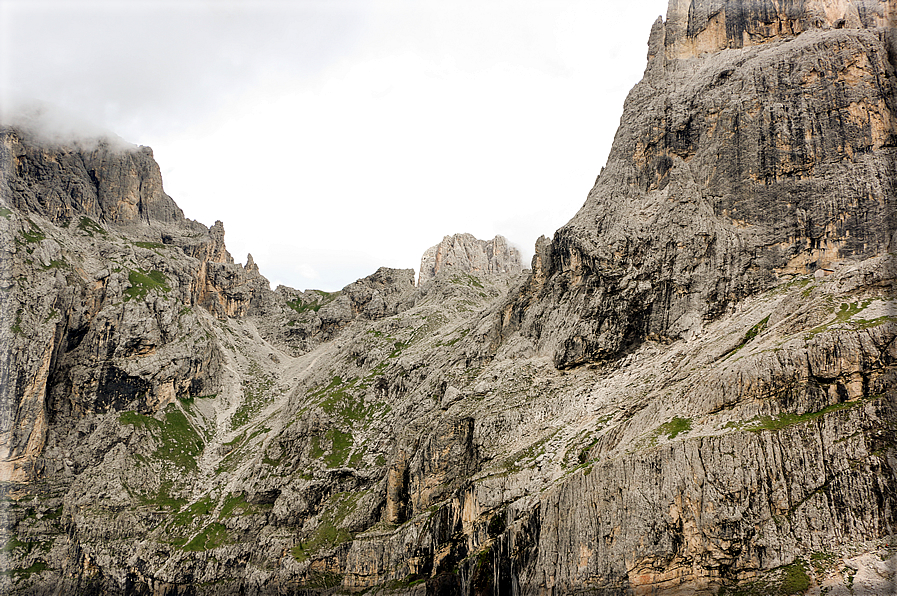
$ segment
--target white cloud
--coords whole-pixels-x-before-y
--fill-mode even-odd
[[[59,4],[6,2],[3,17],[14,22],[14,41],[4,41],[3,82],[75,110],[132,141],[153,146],[167,190],[190,217],[208,223],[224,220],[229,250],[240,260],[250,251],[267,277],[300,288],[336,289],[382,266],[418,268],[420,254],[447,234],[467,231],[485,239],[501,233],[531,256],[534,240],[564,224],[579,209],[605,160],[627,92],[643,72],[650,25],[667,3],[656,0],[625,5],[607,2],[396,1],[223,3],[135,3],[129,11],[106,4],[71,2],[59,13]]]

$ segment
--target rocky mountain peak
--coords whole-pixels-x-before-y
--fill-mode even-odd
[[[6,129],[0,152],[0,430],[0,594],[266,596],[386,593],[396,596],[473,596],[503,594],[893,594],[897,556],[897,327],[895,71],[892,32],[874,24],[890,1],[671,2],[670,17],[652,27],[649,69],[631,93],[607,164],[580,211],[552,237],[537,240],[531,273],[518,276],[520,255],[500,236],[486,243],[467,234],[449,236],[425,253],[418,287],[412,270],[382,269],[335,292],[270,288],[250,254],[242,267],[227,253],[223,223],[207,227],[183,218],[164,194],[149,150],[39,143]],[[864,29],[821,25],[803,30],[803,10],[852,7]],[[714,46],[699,23],[716,19],[727,27]],[[666,55],[690,38],[717,50]],[[788,21],[791,33],[755,39],[753,32]]]
[[[163,190],[161,173],[150,148],[113,143],[100,139],[90,143],[66,144],[50,142],[19,128],[6,126],[0,128],[0,170],[5,174],[0,181],[4,193],[18,209],[42,214],[55,223],[77,221],[82,215],[98,222],[116,225],[151,224],[188,225],[181,210]]]
[[[725,49],[745,48],[794,37],[804,32],[816,30],[821,31],[837,29],[871,29],[893,27],[894,12],[893,1],[883,0],[670,0],[667,17],[659,38],[664,48],[663,54],[667,60],[691,58]],[[652,54],[660,54],[655,49]]]
[[[421,259],[419,285],[432,279],[441,271],[452,270],[461,272],[496,273],[519,273],[521,269],[521,258],[518,249],[510,245],[505,237],[498,235],[490,241],[480,240],[467,233],[463,233],[444,237],[440,243],[426,250]]]
[[[895,3],[872,0],[852,2],[672,0],[666,22],[654,23],[649,46],[649,64],[643,79],[630,93],[608,161],[578,214],[555,234],[550,251],[542,246],[540,270],[516,301],[515,314],[498,322],[503,336],[523,325],[538,350],[550,353],[559,367],[615,358],[648,338],[666,340],[697,337],[705,326],[739,300],[785,280],[887,252],[895,230],[897,88],[892,27]]]

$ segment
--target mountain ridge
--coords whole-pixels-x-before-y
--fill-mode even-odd
[[[165,193],[149,150],[41,145],[12,129],[0,130],[2,182],[0,221],[0,341],[8,347],[0,364],[1,587],[12,594],[459,594],[646,594],[891,593],[894,587],[897,467],[897,363],[894,242],[895,91],[893,1],[759,1],[748,6],[727,0],[671,0],[667,19],[652,27],[645,78],[629,95],[610,157],[581,210],[550,239],[538,240],[531,270],[521,270],[511,251],[458,234],[424,253],[422,261],[446,263],[416,286],[413,270],[382,269],[333,293],[270,286],[251,258],[239,266],[226,250],[222,222],[209,227],[187,220]]]

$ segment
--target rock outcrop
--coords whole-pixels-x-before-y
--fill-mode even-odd
[[[439,272],[446,271],[509,274],[515,274],[521,272],[521,260],[519,251],[508,243],[506,239],[500,235],[489,241],[480,240],[467,233],[444,237],[440,243],[426,250],[421,259],[419,281],[421,285],[435,277]]]
[[[897,81],[895,77],[893,28],[881,27],[894,17],[894,2],[672,1],[667,22],[658,21],[652,30],[645,78],[630,92],[609,160],[578,214],[537,250],[539,273],[515,301],[502,337],[521,329],[561,367],[617,357],[647,338],[668,340],[693,337],[740,300],[789,278],[891,251],[896,237]]]
[[[185,223],[183,213],[163,190],[161,175],[150,148],[136,146],[123,150],[119,144],[103,139],[97,139],[86,148],[45,143],[32,134],[19,129],[8,128],[2,132],[3,139],[0,160],[4,175],[1,182],[4,194],[14,207],[25,212],[39,213],[55,224],[78,223],[78,218],[84,216],[98,222],[113,224]]]
[[[148,150],[92,143],[50,146],[7,127],[0,142],[0,346],[0,592],[14,594],[286,595],[376,592],[407,595],[568,594],[893,594],[897,559],[897,264],[894,257],[894,2],[819,0],[737,2],[671,0],[668,18],[653,27],[645,78],[631,93],[608,163],[579,213],[551,239],[538,240],[531,272],[519,272],[519,257],[500,236],[489,245],[466,235],[449,237],[425,254],[419,287],[411,270],[381,269],[335,293],[268,286],[251,257],[241,266],[227,253],[220,221],[210,228],[184,219],[164,193]]]

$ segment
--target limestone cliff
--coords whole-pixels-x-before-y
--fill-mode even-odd
[[[451,270],[458,272],[504,273],[515,274],[521,272],[521,260],[519,252],[515,247],[509,245],[506,239],[499,235],[488,241],[479,240],[470,234],[457,234],[450,236],[445,236],[440,243],[426,250],[421,259],[419,283],[422,284],[434,278],[439,272]]]
[[[165,194],[148,150],[89,143],[79,146],[46,145],[15,129],[2,129],[0,217],[0,447],[0,591],[16,594],[262,595],[360,593],[417,595],[592,594],[893,594],[897,559],[897,310],[894,251],[894,3],[871,0],[671,0],[669,14],[651,32],[645,78],[631,93],[607,164],[579,213],[551,239],[539,239],[529,273],[503,239],[484,243],[466,235],[450,237],[425,253],[418,287],[411,270],[383,269],[334,293],[269,286],[250,257],[244,267],[229,257],[220,222],[209,228],[185,219]]]
[[[646,75],[629,95],[608,162],[578,214],[537,250],[539,274],[511,308],[509,333],[521,329],[561,367],[615,357],[646,338],[691,338],[743,298],[789,278],[894,250],[897,146],[893,21],[893,2],[672,1],[667,22],[658,21],[652,29]]]

